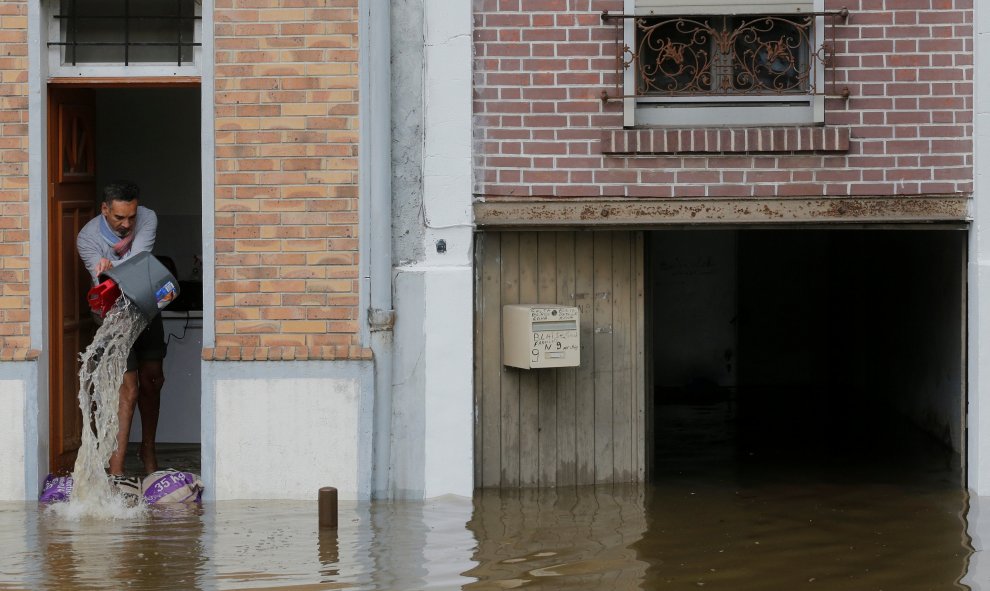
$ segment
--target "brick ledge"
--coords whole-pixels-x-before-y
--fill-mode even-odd
[[[294,361],[339,360],[372,360],[372,351],[368,348],[353,346],[315,346],[309,347],[301,346],[261,347],[220,346],[213,348],[203,348],[202,359],[206,361]]]
[[[848,127],[828,126],[797,126],[793,127],[723,128],[691,129],[683,128],[661,129],[616,129],[603,131],[601,142],[602,154],[641,155],[699,153],[760,153],[847,152],[849,148],[850,132]]]
[[[30,361],[37,360],[40,355],[40,350],[16,347],[4,347],[0,349],[0,361]]]

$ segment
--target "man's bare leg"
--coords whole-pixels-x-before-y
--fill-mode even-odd
[[[161,360],[150,361],[140,361],[138,370],[139,382],[139,391],[137,402],[141,420],[142,430],[142,441],[140,451],[140,457],[144,466],[145,473],[149,474],[158,470],[156,451],[156,436],[160,410],[160,395],[164,382],[164,378]]]
[[[138,397],[138,373],[135,369],[125,372],[119,392],[117,446],[109,461],[110,473],[114,475],[123,475],[128,441],[131,423]]]

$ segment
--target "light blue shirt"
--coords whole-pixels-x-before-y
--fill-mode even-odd
[[[106,258],[114,265],[140,252],[151,252],[154,247],[157,229],[157,217],[154,211],[138,205],[135,225],[133,229],[134,237],[130,250],[122,256],[118,256],[112,247],[102,235],[100,229],[102,214],[98,215],[84,226],[78,234],[76,243],[78,252],[84,264],[91,275],[95,284],[98,278],[92,273],[101,259]]]

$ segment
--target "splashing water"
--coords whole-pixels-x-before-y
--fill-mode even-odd
[[[60,516],[76,520],[87,517],[107,519],[138,517],[145,511],[142,503],[133,506],[111,487],[106,471],[117,444],[119,391],[126,370],[127,358],[132,345],[148,322],[126,297],[120,297],[110,311],[97,331],[92,342],[81,356],[79,402],[84,420],[81,442],[73,472],[73,489],[69,502],[52,504],[51,510]]]

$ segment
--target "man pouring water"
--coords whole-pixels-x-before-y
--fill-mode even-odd
[[[142,429],[140,456],[146,474],[157,470],[155,442],[160,405],[160,395],[164,380],[162,365],[166,350],[163,323],[160,315],[156,315],[134,343],[127,360],[127,369],[121,385],[118,412],[119,426],[116,449],[109,461],[110,474],[123,475],[132,416],[136,405],[140,413]],[[117,264],[141,252],[151,252],[155,242],[158,218],[153,211],[138,204],[139,189],[135,184],[127,182],[115,182],[106,185],[100,214],[82,228],[77,238],[77,251],[96,285],[101,274]]]

